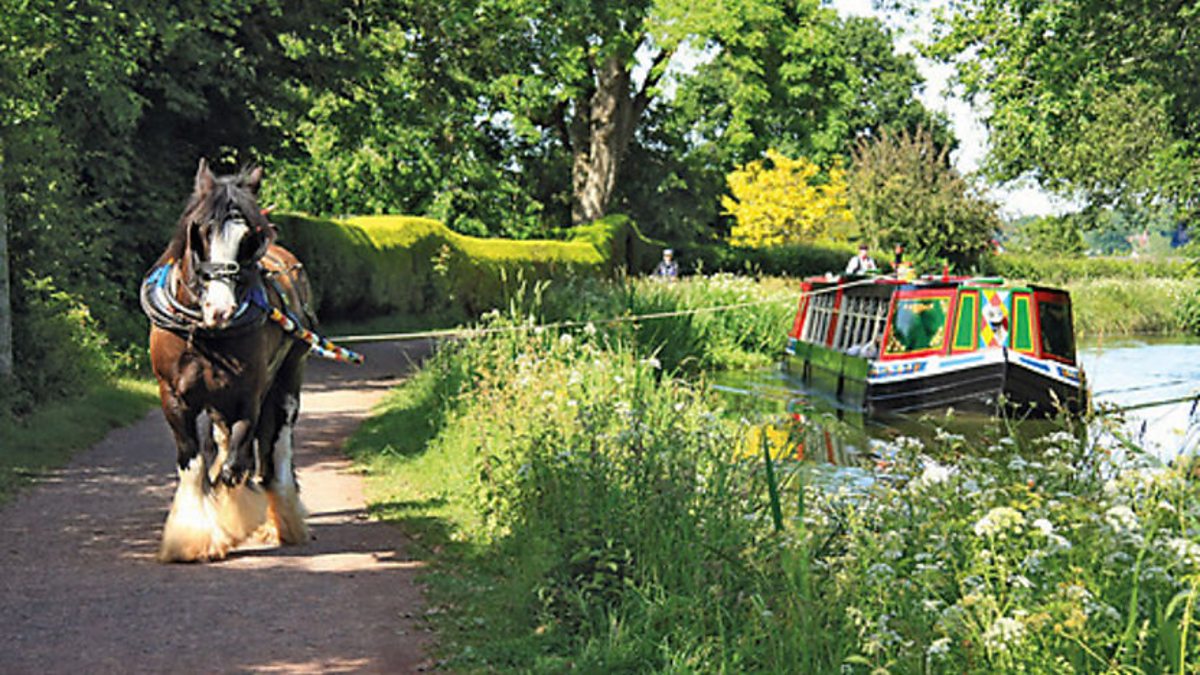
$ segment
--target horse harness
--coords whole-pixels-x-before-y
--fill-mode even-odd
[[[170,259],[151,270],[141,285],[140,300],[143,311],[155,326],[186,337],[190,343],[198,336],[205,338],[221,338],[234,337],[259,329],[268,321],[275,323],[292,338],[308,343],[312,352],[318,356],[331,360],[359,364],[364,360],[360,354],[335,344],[305,327],[316,322],[306,302],[301,302],[299,307],[289,307],[291,296],[284,288],[279,278],[290,279],[289,274],[300,267],[299,263],[287,268],[267,269],[259,258],[254,264],[254,270],[233,316],[226,325],[218,329],[202,328],[202,314],[198,309],[179,301],[175,293],[178,282],[175,259]],[[242,266],[237,263],[200,262],[196,271],[207,279],[235,279],[242,274]],[[266,291],[268,284],[279,297],[282,307],[277,307],[270,302]],[[282,268],[282,261],[277,261],[267,252],[261,258],[271,258]]]

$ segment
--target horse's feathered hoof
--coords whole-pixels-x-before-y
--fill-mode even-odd
[[[229,457],[223,464],[220,471],[220,480],[226,487],[233,488],[246,484],[250,474],[250,467],[233,457]]]
[[[246,486],[230,488],[219,486],[214,489],[209,487],[201,458],[194,458],[187,468],[179,471],[180,482],[164,528],[158,559],[162,562],[187,562],[221,560],[232,549],[251,535],[266,519],[267,503],[262,492]]]
[[[276,545],[293,545],[306,543],[312,539],[309,529],[305,520],[307,513],[299,497],[297,488],[293,485],[278,485],[267,490],[267,519],[256,536],[266,543]]]

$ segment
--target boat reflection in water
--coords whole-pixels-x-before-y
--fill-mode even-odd
[[[959,443],[966,445],[957,449],[989,447],[1011,437],[1034,438],[1065,429],[1062,421],[1032,418],[1017,421],[971,411],[941,410],[924,414],[902,415],[870,415],[862,408],[844,403],[820,388],[813,388],[800,377],[777,367],[767,371],[726,373],[712,386],[725,395],[729,410],[752,422],[737,454],[749,458],[762,457],[765,445],[774,459],[803,461],[815,465],[825,465],[823,471],[840,482],[868,483],[878,477],[878,469],[889,466],[898,447],[915,440],[930,451]]]

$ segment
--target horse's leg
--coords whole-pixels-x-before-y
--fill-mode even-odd
[[[158,559],[163,562],[186,562],[222,558],[235,543],[219,525],[207,475],[197,436],[197,408],[187,403],[165,384],[160,384],[160,393],[165,417],[174,435],[177,448],[177,470],[179,481],[168,517],[165,524]]]
[[[294,429],[300,405],[299,398],[305,351],[295,348],[281,368],[279,376],[266,401],[260,425],[258,441],[261,455],[263,483],[267,488],[268,510],[264,538],[275,543],[298,544],[306,542],[311,538],[305,519],[306,511],[299,498],[299,489],[294,466]]]
[[[231,487],[243,484],[255,470],[255,461],[253,443],[254,437],[253,433],[256,426],[257,416],[244,415],[230,423],[226,442],[227,446],[226,456],[221,466],[220,475],[222,482]],[[218,454],[222,450],[218,445]],[[218,444],[220,439],[218,435]]]
[[[227,481],[229,467],[254,466],[252,454],[247,464],[245,455],[253,452],[249,430],[252,426],[247,419],[238,420],[229,425],[220,414],[216,414],[212,429],[212,438],[216,447],[216,461],[220,463],[210,472],[215,485],[212,491],[219,525],[235,544],[242,542],[254,533],[266,519],[267,502],[260,488],[255,483],[244,480],[247,474],[244,469],[233,482]]]

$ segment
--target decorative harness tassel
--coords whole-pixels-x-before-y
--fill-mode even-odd
[[[330,360],[355,364],[362,364],[365,358],[358,353],[346,348],[337,345],[325,338],[303,327],[289,315],[274,307],[264,307],[268,312],[268,318],[279,326],[294,338],[308,343],[312,352],[318,356]]]

